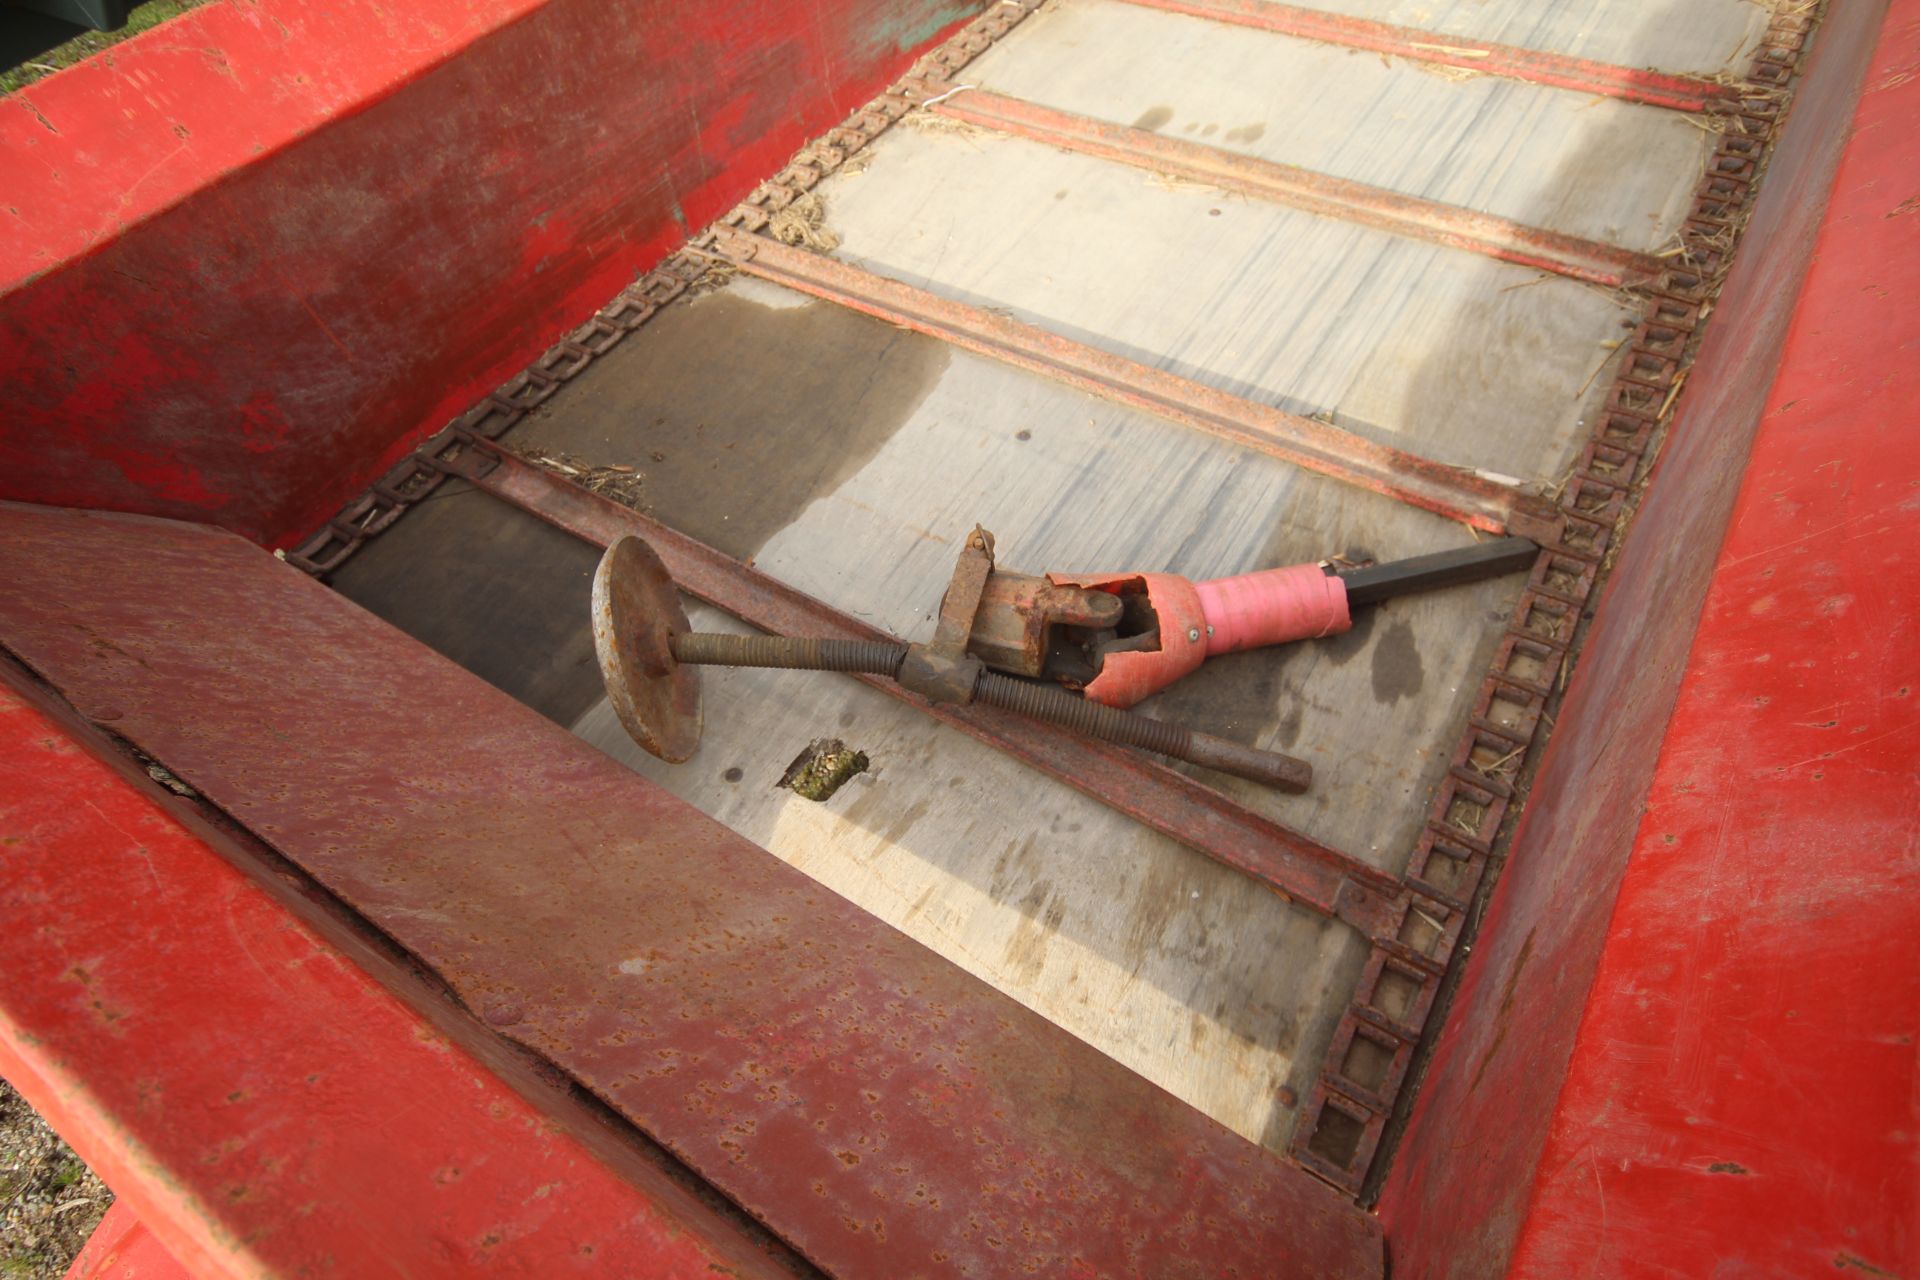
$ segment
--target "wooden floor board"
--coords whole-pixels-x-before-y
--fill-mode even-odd
[[[1340,426],[1430,458],[1550,485],[1566,472],[1607,389],[1603,368],[1638,311],[1599,289],[1493,260],[1142,173],[1132,168],[1000,135],[906,128],[882,136],[866,169],[822,184],[827,227],[844,239],[836,256],[942,295],[991,308],[1121,355],[1294,412],[1329,415]]]
[[[1710,76],[1744,70],[1765,29],[1770,9],[1751,0],[1285,0],[1299,6],[1452,36],[1507,44],[1625,66]]]
[[[1108,0],[1061,0],[967,69],[965,82],[1066,111],[1505,217],[1519,222],[1647,253],[1671,244],[1717,138],[1686,114],[1492,77],[1439,75],[1431,66]]]
[[[783,385],[723,376],[749,350],[766,367],[839,367],[847,385],[887,385],[904,363],[926,378],[922,339],[861,316],[823,330],[806,323],[812,309],[851,314],[746,281],[658,317],[659,332],[600,361],[509,439],[641,468],[658,516],[679,527],[730,528],[773,504],[791,512],[786,524],[735,549],[775,576],[894,633],[923,640],[965,532],[978,522],[995,532],[1003,565],[1025,571],[1169,570],[1200,579],[1342,554],[1390,559],[1461,545],[1473,537],[1465,528],[966,352],[952,352],[893,419],[867,422],[837,444],[858,454],[844,463],[802,451],[795,463],[838,476],[799,500],[783,497],[779,465],[717,444],[762,433],[797,441],[827,439],[845,408],[787,399]],[[1215,774],[1207,779],[1258,809],[1353,854],[1394,868],[1410,847],[1421,797],[1439,778],[1445,752],[1519,584],[1517,578],[1395,602],[1363,616],[1352,634],[1308,646],[1218,659],[1142,709],[1308,758],[1319,773],[1312,793],[1295,798]],[[698,470],[659,476],[651,457],[709,440]]]
[[[1280,1148],[1295,1122],[1282,1089],[1303,1095],[1366,953],[1356,934],[1288,906],[1269,891],[893,700],[842,678],[800,672],[704,671],[706,734],[700,753],[684,765],[667,765],[635,749],[604,707],[585,716],[575,731],[842,894],[1247,1137]],[[822,734],[869,753],[873,766],[823,805],[774,787],[790,757]],[[695,611],[699,625],[726,626],[712,611]]]
[[[706,672],[707,726],[700,755],[669,767],[636,751],[603,706],[581,718],[576,732],[1247,1136],[1278,1144],[1292,1131],[1280,1087],[1299,1089],[1330,1034],[1363,955],[1351,935],[1027,768],[841,677],[723,670]],[[646,333],[585,373],[509,439],[655,471],[651,458],[695,439],[744,442],[756,428],[833,453],[799,460],[834,478],[801,502],[775,496],[789,522],[741,547],[761,569],[889,630],[924,639],[964,532],[977,520],[996,532],[1002,563],[1020,569],[1168,568],[1203,578],[1347,551],[1397,557],[1465,542],[1465,529],[964,352],[930,362],[918,338],[865,318],[816,323],[817,302],[744,280],[657,316]],[[1399,868],[1517,582],[1508,581],[1391,604],[1337,641],[1218,660],[1146,709],[1311,758],[1320,774],[1312,794],[1290,798],[1213,774],[1206,779],[1284,821],[1389,869]],[[887,422],[866,421],[837,444],[818,403],[784,398],[780,383],[723,374],[747,358],[771,368],[838,370],[837,382],[887,387],[906,381],[896,361],[927,381]],[[723,446],[658,485],[656,515],[722,530],[752,515],[754,462]],[[771,786],[794,755],[823,735],[869,752],[874,771],[822,806]]]

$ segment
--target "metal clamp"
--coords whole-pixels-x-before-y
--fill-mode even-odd
[[[993,537],[977,524],[967,539],[941,604],[933,641],[911,645],[897,677],[901,685],[933,702],[963,706],[972,702],[985,665],[968,652],[968,644],[993,565]]]

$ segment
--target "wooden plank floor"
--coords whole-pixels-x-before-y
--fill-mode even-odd
[[[1421,29],[1440,35],[1489,41],[1632,67],[1710,76],[1743,70],[1765,29],[1769,10],[1748,0],[1689,0],[1685,3],[1659,3],[1648,0],[1285,0],[1295,6]]]
[[[1556,480],[1574,458],[1587,415],[1603,402],[1608,379],[1601,367],[1631,322],[1634,310],[1594,287],[1481,257],[1257,202],[1015,138],[895,129],[880,139],[866,171],[822,184],[829,228],[845,238],[839,255],[877,272],[964,301],[1004,310],[1020,319],[1216,387],[1306,414],[1434,459],[1531,480]]]
[[[1012,97],[1237,153],[1298,166],[1637,250],[1656,251],[1670,244],[1687,210],[1689,191],[1715,138],[1702,123],[1680,113],[1271,34],[1110,0],[1076,0],[1040,10],[1017,38],[1002,42],[965,70],[963,82]]]
[[[1283,1145],[1365,955],[1360,939],[997,753],[849,680],[805,673],[707,671],[705,743],[690,763],[668,767],[633,748],[580,670],[587,632],[581,557],[489,499],[450,486],[352,560],[335,584],[815,877],[1252,1139]],[[638,468],[650,513],[876,625],[924,639],[962,537],[978,521],[996,533],[1002,565],[1023,570],[1170,570],[1200,579],[1343,553],[1395,558],[1465,544],[1464,527],[823,302],[742,278],[668,308],[516,427],[508,442]],[[874,271],[1428,456],[1553,487],[1570,466],[1634,308],[1600,289],[970,128],[906,123],[819,189],[838,256]],[[967,82],[1065,109],[1649,251],[1668,240],[1713,139],[1675,114],[1503,81],[1438,76],[1406,64],[1104,0],[1058,0],[967,71]],[[1298,798],[1203,774],[1248,805],[1388,871],[1400,871],[1520,584],[1516,578],[1388,603],[1336,640],[1216,660],[1143,710],[1311,759],[1316,787]],[[1416,15],[1404,4],[1369,6],[1369,16],[1593,56],[1622,55],[1615,5],[1489,3]],[[1661,66],[1711,71],[1740,59],[1765,15],[1753,6],[1717,0],[1665,16]],[[810,739],[833,735],[868,753],[873,768],[823,805],[772,785]],[[701,608],[697,625],[738,628]]]

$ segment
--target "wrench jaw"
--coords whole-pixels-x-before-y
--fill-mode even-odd
[[[1132,574],[1047,575],[1056,586],[1082,588],[1109,593],[1121,599],[1123,610],[1120,626],[1110,638],[1103,633],[1090,643],[1087,659],[1098,672],[1084,684],[1085,697],[1115,708],[1128,708],[1183,678],[1204,663],[1208,648],[1208,626],[1198,591],[1190,580],[1176,574],[1136,573]]]
[[[996,671],[1027,678],[1058,677],[1077,688],[1096,673],[1091,661],[1081,652],[1093,633],[1115,630],[1122,622],[1123,604],[1118,596],[1099,590],[1062,586],[1046,577],[1005,572],[997,569],[988,578],[968,639],[968,652]],[[1081,675],[1083,679],[1067,679],[1068,674]]]

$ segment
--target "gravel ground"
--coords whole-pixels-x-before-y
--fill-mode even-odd
[[[40,1280],[62,1276],[112,1202],[112,1194],[6,1081],[0,1079],[0,1280]]]

